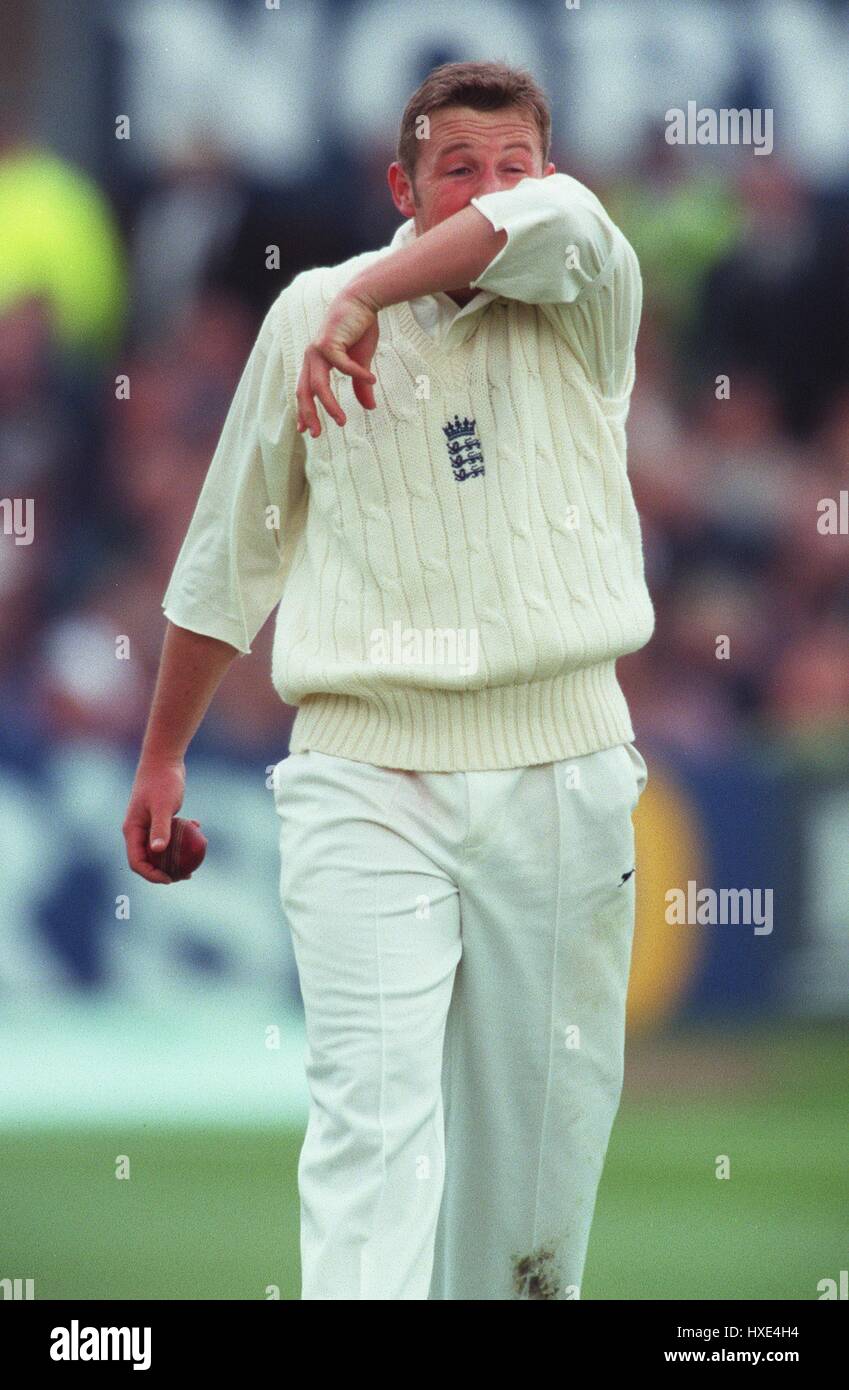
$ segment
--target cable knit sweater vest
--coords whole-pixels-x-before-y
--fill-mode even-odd
[[[390,767],[437,771],[508,768],[579,756],[635,737],[615,669],[616,658],[644,646],[653,631],[654,615],[644,576],[640,527],[626,471],[627,396],[612,401],[597,392],[565,342],[537,306],[499,297],[486,307],[466,341],[445,351],[420,328],[406,302],[380,312],[374,412],[358,405],[350,378],[333,371],[331,382],[348,419],[342,429],[323,412],[320,437],[296,436],[310,490],[277,615],[271,677],[281,698],[300,707],[292,730],[291,751],[315,750]],[[292,405],[304,349],[317,332],[331,298],[375,253],[367,253],[340,266],[305,271],[284,290],[273,307]]]

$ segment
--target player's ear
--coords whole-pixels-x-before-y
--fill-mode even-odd
[[[412,183],[400,162],[394,161],[387,170],[387,178],[396,208],[407,218],[415,216],[415,202]]]

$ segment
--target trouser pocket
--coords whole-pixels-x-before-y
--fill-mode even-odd
[[[648,768],[645,760],[633,742],[627,741],[622,745],[628,758],[634,779],[635,789],[634,800],[632,806],[632,810],[636,807],[648,781]]]

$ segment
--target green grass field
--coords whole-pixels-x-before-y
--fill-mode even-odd
[[[717,1041],[717,1033],[674,1035],[629,1049],[627,1082],[601,1186],[582,1293],[583,1299],[816,1299],[818,1280],[837,1277],[849,1260],[849,1045],[845,1029],[794,1027]],[[38,1299],[262,1299],[273,1284],[285,1300],[299,1297],[296,1173],[301,1134],[290,1130],[162,1129],[121,1125],[111,1129],[5,1133],[0,1140],[3,1209],[0,1230],[0,1277],[35,1277]],[[131,1159],[131,1181],[116,1181],[114,1166],[122,1153]],[[717,1181],[714,1163],[723,1153],[730,1157],[731,1179]]]

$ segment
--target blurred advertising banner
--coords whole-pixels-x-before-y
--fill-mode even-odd
[[[816,775],[801,776],[795,781],[791,812],[793,819],[786,851],[792,856],[789,899],[788,950],[782,975],[783,1004],[802,1015],[845,1016],[849,1013],[849,873],[847,867],[849,840],[849,777],[845,773],[824,771]]]
[[[261,1005],[299,1004],[297,978],[278,894],[279,861],[277,823],[271,790],[242,764],[190,757],[187,795],[182,814],[200,819],[210,843],[207,858],[190,881],[153,886],[131,872],[126,862],[121,827],[135,768],[107,746],[82,741],[45,748],[41,767],[30,773],[0,762],[0,840],[3,844],[0,905],[0,1000],[40,999],[65,992],[78,996],[104,994],[167,1013],[204,995]]]
[[[631,1029],[643,1031],[670,1022],[728,1018],[742,1020],[781,1014],[811,1017],[849,1015],[849,884],[845,870],[845,848],[849,826],[849,771],[813,770],[778,750],[744,751],[739,746],[733,755],[708,759],[646,752],[651,777],[635,815],[638,848],[637,923],[629,1004]]]
[[[290,1017],[301,1012],[297,976],[277,890],[280,867],[276,815],[266,773],[208,755],[189,757],[185,814],[198,818],[210,842],[206,860],[190,881],[165,887],[144,883],[126,867],[120,828],[134,769],[108,746],[76,741],[47,749],[37,771],[0,762],[0,833],[3,891],[0,901],[0,1000],[21,1002],[60,996],[103,997],[154,1008],[163,1015],[206,997],[217,1004],[284,1007]],[[849,1015],[849,889],[844,868],[849,824],[849,775],[804,772],[751,753],[701,761],[644,747],[650,778],[634,817],[637,836],[637,922],[629,1006],[631,1030],[645,1032],[673,1022],[793,1013],[799,1016]]]
[[[491,57],[492,36],[514,65],[529,67],[552,92],[555,130],[565,131],[571,159],[603,170],[632,160],[646,127],[662,124],[669,106],[686,111],[689,98],[713,106],[775,108],[775,146],[784,158],[803,165],[811,181],[827,183],[846,171],[846,147],[842,138],[846,72],[849,67],[849,22],[845,5],[824,0],[726,0],[646,0],[638,5],[570,0],[469,0],[463,5],[398,3],[394,0],[342,0],[318,5],[309,0],[130,0],[122,5],[50,6],[49,34],[55,69],[48,104],[56,126],[44,132],[77,159],[86,148],[102,171],[116,159],[137,173],[180,158],[202,135],[255,178],[277,185],[308,175],[325,162],[338,175],[338,152],[392,145],[406,100],[428,68],[447,60]],[[78,101],[80,64],[88,71],[99,100]],[[68,131],[65,113],[74,106],[88,128]]]

